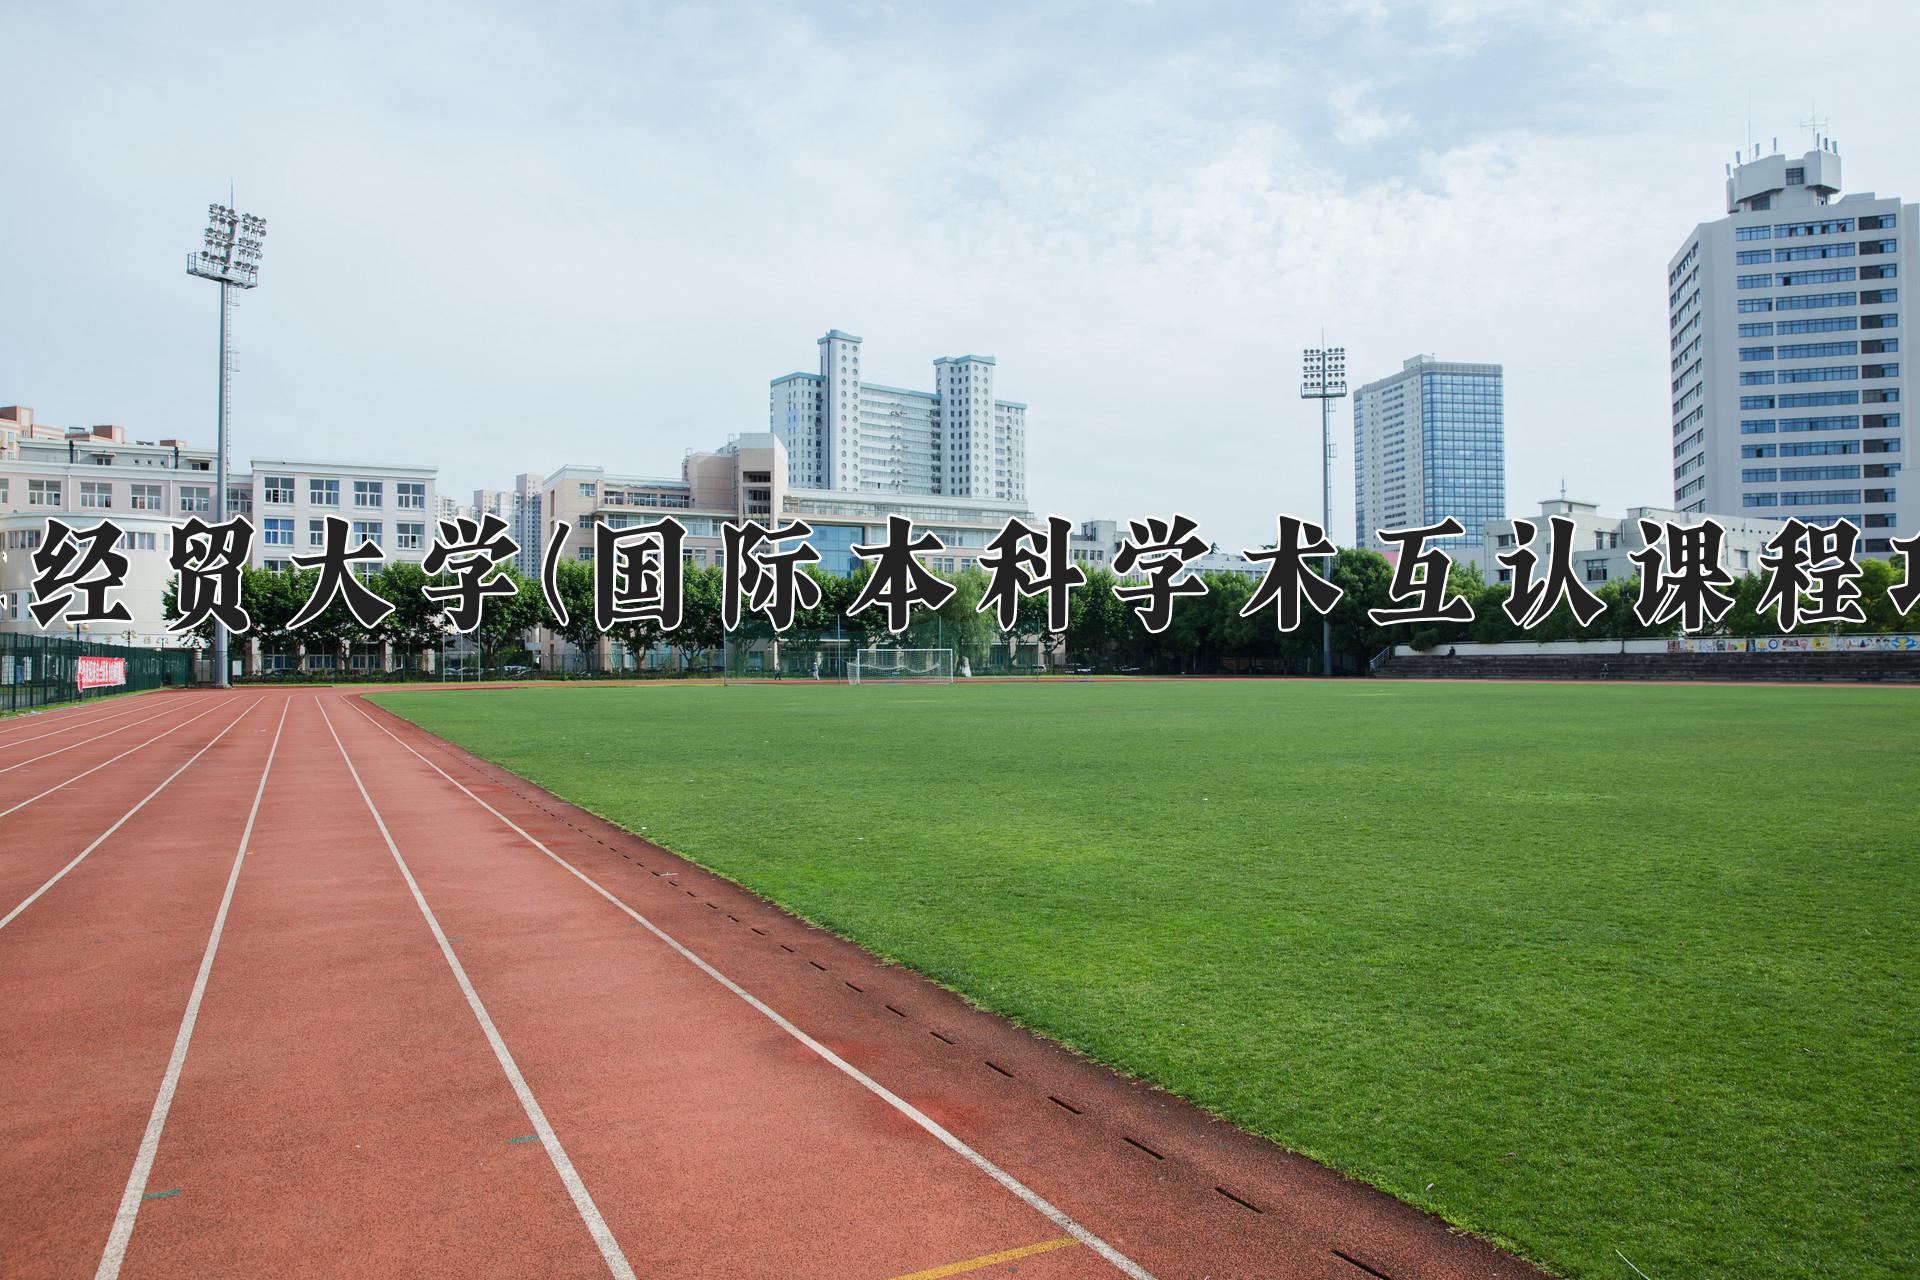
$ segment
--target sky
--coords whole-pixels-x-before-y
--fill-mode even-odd
[[[1811,118],[1840,143],[1848,188],[1920,198],[1920,90],[1910,73],[1920,5],[1866,0],[1835,22],[1802,1],[1655,5],[1477,0],[792,6],[451,3],[191,6],[0,3],[0,398],[61,426],[118,422],[134,437],[213,443],[217,290],[183,272],[215,199],[268,218],[261,282],[236,309],[233,455],[438,466],[442,491],[461,495],[571,463],[674,476],[684,455],[766,427],[769,379],[818,366],[815,340],[830,327],[862,335],[868,379],[929,390],[937,356],[995,355],[999,396],[1028,403],[1029,498],[1036,511],[1078,520],[1186,512],[1225,547],[1270,541],[1275,513],[1319,513],[1318,407],[1298,398],[1300,347],[1345,345],[1353,385],[1392,374],[1413,354],[1505,365],[1508,509],[1521,515],[1561,490],[1611,511],[1671,501],[1665,268],[1695,223],[1723,215],[1724,166],[1743,145],[1807,151]],[[1352,408],[1336,405],[1333,532],[1352,539]]]

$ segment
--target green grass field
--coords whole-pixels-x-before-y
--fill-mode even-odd
[[[378,694],[378,703],[1063,1042],[1576,1277],[1632,1277],[1616,1248],[1653,1279],[1920,1275],[1920,835],[1920,689],[1189,682],[854,687],[565,687]]]

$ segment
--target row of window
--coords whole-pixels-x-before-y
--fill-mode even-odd
[[[340,481],[336,479],[308,478],[308,503],[313,506],[339,507],[341,500]],[[295,500],[295,481],[293,477],[267,476],[263,482],[263,503],[271,505],[292,505]],[[385,482],[375,480],[357,480],[353,482],[353,505],[360,509],[380,508],[385,505]],[[426,486],[424,482],[395,482],[395,504],[399,509],[425,510]]]
[[[1769,298],[1742,299],[1737,302],[1737,311],[1747,314],[1792,310],[1816,310],[1859,305],[1872,305],[1898,302],[1898,289],[1878,289],[1856,292],[1838,292]],[[1863,319],[1862,327],[1873,327],[1865,324]]]
[[[1758,459],[1791,456],[1852,455],[1861,453],[1861,442],[1856,440],[1843,441],[1791,442],[1778,444],[1742,445],[1740,456],[1744,459]]]
[[[1839,381],[1869,380],[1899,377],[1900,367],[1896,362],[1866,365],[1825,366],[1771,371],[1744,371],[1739,376],[1739,385],[1768,385],[1776,382],[1788,384]]]
[[[267,517],[261,523],[262,545],[268,547],[293,547],[295,534],[295,521],[289,518]],[[399,550],[424,550],[426,545],[426,526],[424,522],[399,522],[394,525],[395,536],[394,547]],[[384,527],[382,521],[351,521],[351,534],[354,545],[366,540],[384,549]],[[315,549],[325,546],[325,521],[320,519],[308,520],[307,547]]]
[[[1774,468],[1747,468],[1742,470],[1742,483],[1761,483],[1860,479],[1863,471],[1859,465],[1841,465],[1837,466],[1821,466]]]
[[[1895,489],[1816,490],[1793,492],[1755,492],[1742,494],[1743,506],[1752,508],[1825,506],[1830,504],[1887,503],[1897,501]]]

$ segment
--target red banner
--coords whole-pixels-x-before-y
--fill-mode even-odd
[[[76,675],[78,688],[83,689],[116,686],[124,686],[126,682],[126,663],[124,658],[112,657],[79,657]]]

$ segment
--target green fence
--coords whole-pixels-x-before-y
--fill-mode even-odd
[[[0,632],[0,712],[78,701],[126,691],[185,686],[191,682],[191,652],[184,649],[161,650],[76,640],[67,637]],[[126,684],[80,691],[76,678],[78,659],[85,657],[124,658],[126,665]]]

